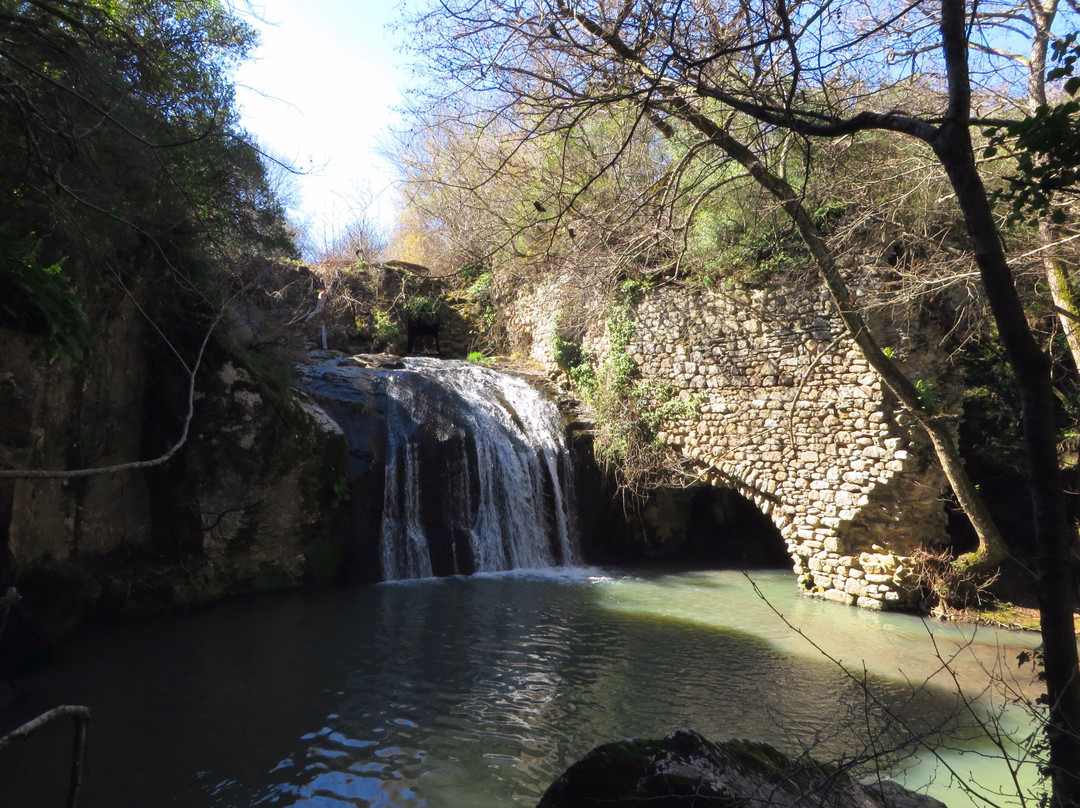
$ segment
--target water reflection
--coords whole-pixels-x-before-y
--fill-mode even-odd
[[[98,806],[441,806],[532,805],[556,774],[599,742],[634,735],[658,736],[689,725],[712,737],[755,737],[826,758],[903,740],[906,725],[926,732],[947,721],[957,701],[950,682],[916,686],[938,667],[926,627],[911,617],[870,614],[798,598],[789,574],[756,574],[757,585],[787,620],[869,682],[880,703],[868,705],[864,690],[776,616],[738,572],[649,576],[577,571],[537,576],[513,574],[387,584],[363,589],[258,599],[184,617],[106,630],[86,636],[52,669],[23,684],[35,693],[23,710],[70,700],[92,705],[91,776],[82,806]],[[976,693],[985,677],[979,668],[999,656],[1001,637],[982,632],[963,654],[961,679]],[[29,805],[28,792],[5,794],[0,786],[0,805]],[[958,639],[939,626],[938,645],[950,654]],[[916,768],[910,777],[929,781],[931,774]]]

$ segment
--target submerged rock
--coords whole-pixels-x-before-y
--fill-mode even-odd
[[[946,808],[940,801],[907,790],[892,781],[862,786],[841,769],[805,758],[792,758],[764,743],[736,740],[713,743],[692,730],[681,729],[660,740],[631,739],[600,745],[572,766],[551,785],[542,798],[537,808],[583,808],[587,806],[632,806],[647,805],[651,808],[678,808],[714,806],[729,808],[811,808]]]

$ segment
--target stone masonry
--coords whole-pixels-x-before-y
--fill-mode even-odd
[[[679,448],[688,468],[710,485],[735,489],[769,515],[785,540],[801,585],[814,596],[871,609],[911,608],[917,595],[910,583],[911,552],[916,548],[944,542],[943,477],[920,430],[883,389],[877,376],[847,336],[820,290],[783,288],[728,291],[670,286],[653,287],[634,308],[635,332],[627,347],[644,383],[673,384],[681,396],[700,403],[698,414],[669,425],[662,439]],[[522,340],[516,350],[555,370],[551,339],[562,321],[554,287],[519,302],[511,332]],[[944,355],[924,330],[885,322],[873,325],[882,344],[888,346],[910,377],[938,383]],[[581,339],[597,357],[609,349],[603,318],[598,317]]]

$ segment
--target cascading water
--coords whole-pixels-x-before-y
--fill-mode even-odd
[[[370,410],[372,396],[379,396],[385,423],[384,469],[385,475],[379,556],[384,580],[576,564],[578,560],[573,514],[572,471],[562,418],[554,402],[519,377],[463,361],[408,358],[392,369],[360,367],[348,360],[325,363],[303,372],[301,383],[342,426],[349,438],[354,463],[363,453],[356,430],[345,423],[350,415],[341,405],[345,390],[362,391],[366,401],[353,401]]]

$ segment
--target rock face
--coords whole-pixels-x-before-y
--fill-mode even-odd
[[[269,373],[257,371],[254,355],[217,344],[212,345],[196,378],[195,405],[188,441],[166,465],[76,479],[18,479],[0,484],[0,586],[16,585],[24,598],[9,618],[5,640],[27,649],[53,647],[90,614],[141,614],[206,602],[232,595],[331,580],[339,574],[345,546],[330,493],[337,478],[346,476],[344,436],[303,409],[284,385],[268,382]],[[0,354],[6,358],[0,383],[0,459],[7,468],[65,469],[104,466],[157,456],[177,439],[188,398],[187,377],[156,366],[143,352],[145,325],[124,305],[98,328],[91,358],[77,365],[64,359],[50,364],[38,344],[18,334],[0,330]]]
[[[631,310],[632,333],[625,345],[615,346],[602,309],[587,318],[560,309],[560,290],[554,284],[519,300],[513,328],[517,350],[557,372],[551,336],[575,340],[601,361],[616,349],[626,353],[641,384],[674,387],[690,413],[668,423],[659,438],[680,452],[686,468],[705,485],[735,490],[769,516],[781,534],[802,586],[815,596],[872,609],[910,607],[919,595],[908,583],[911,552],[918,547],[939,545],[945,541],[945,520],[941,498],[944,479],[920,430],[894,401],[850,339],[821,291],[812,286],[737,290],[659,286],[647,290]],[[879,340],[947,413],[958,404],[957,391],[944,382],[947,358],[932,322],[890,321],[880,312],[875,326]]]
[[[651,806],[655,808],[699,808],[716,805],[732,808],[945,808],[941,801],[911,792],[890,781],[862,786],[837,768],[810,760],[789,758],[766,744],[747,741],[711,742],[692,730],[680,729],[661,740],[625,740],[599,746],[570,768],[551,785],[538,804],[538,808],[585,808],[589,806]]]

